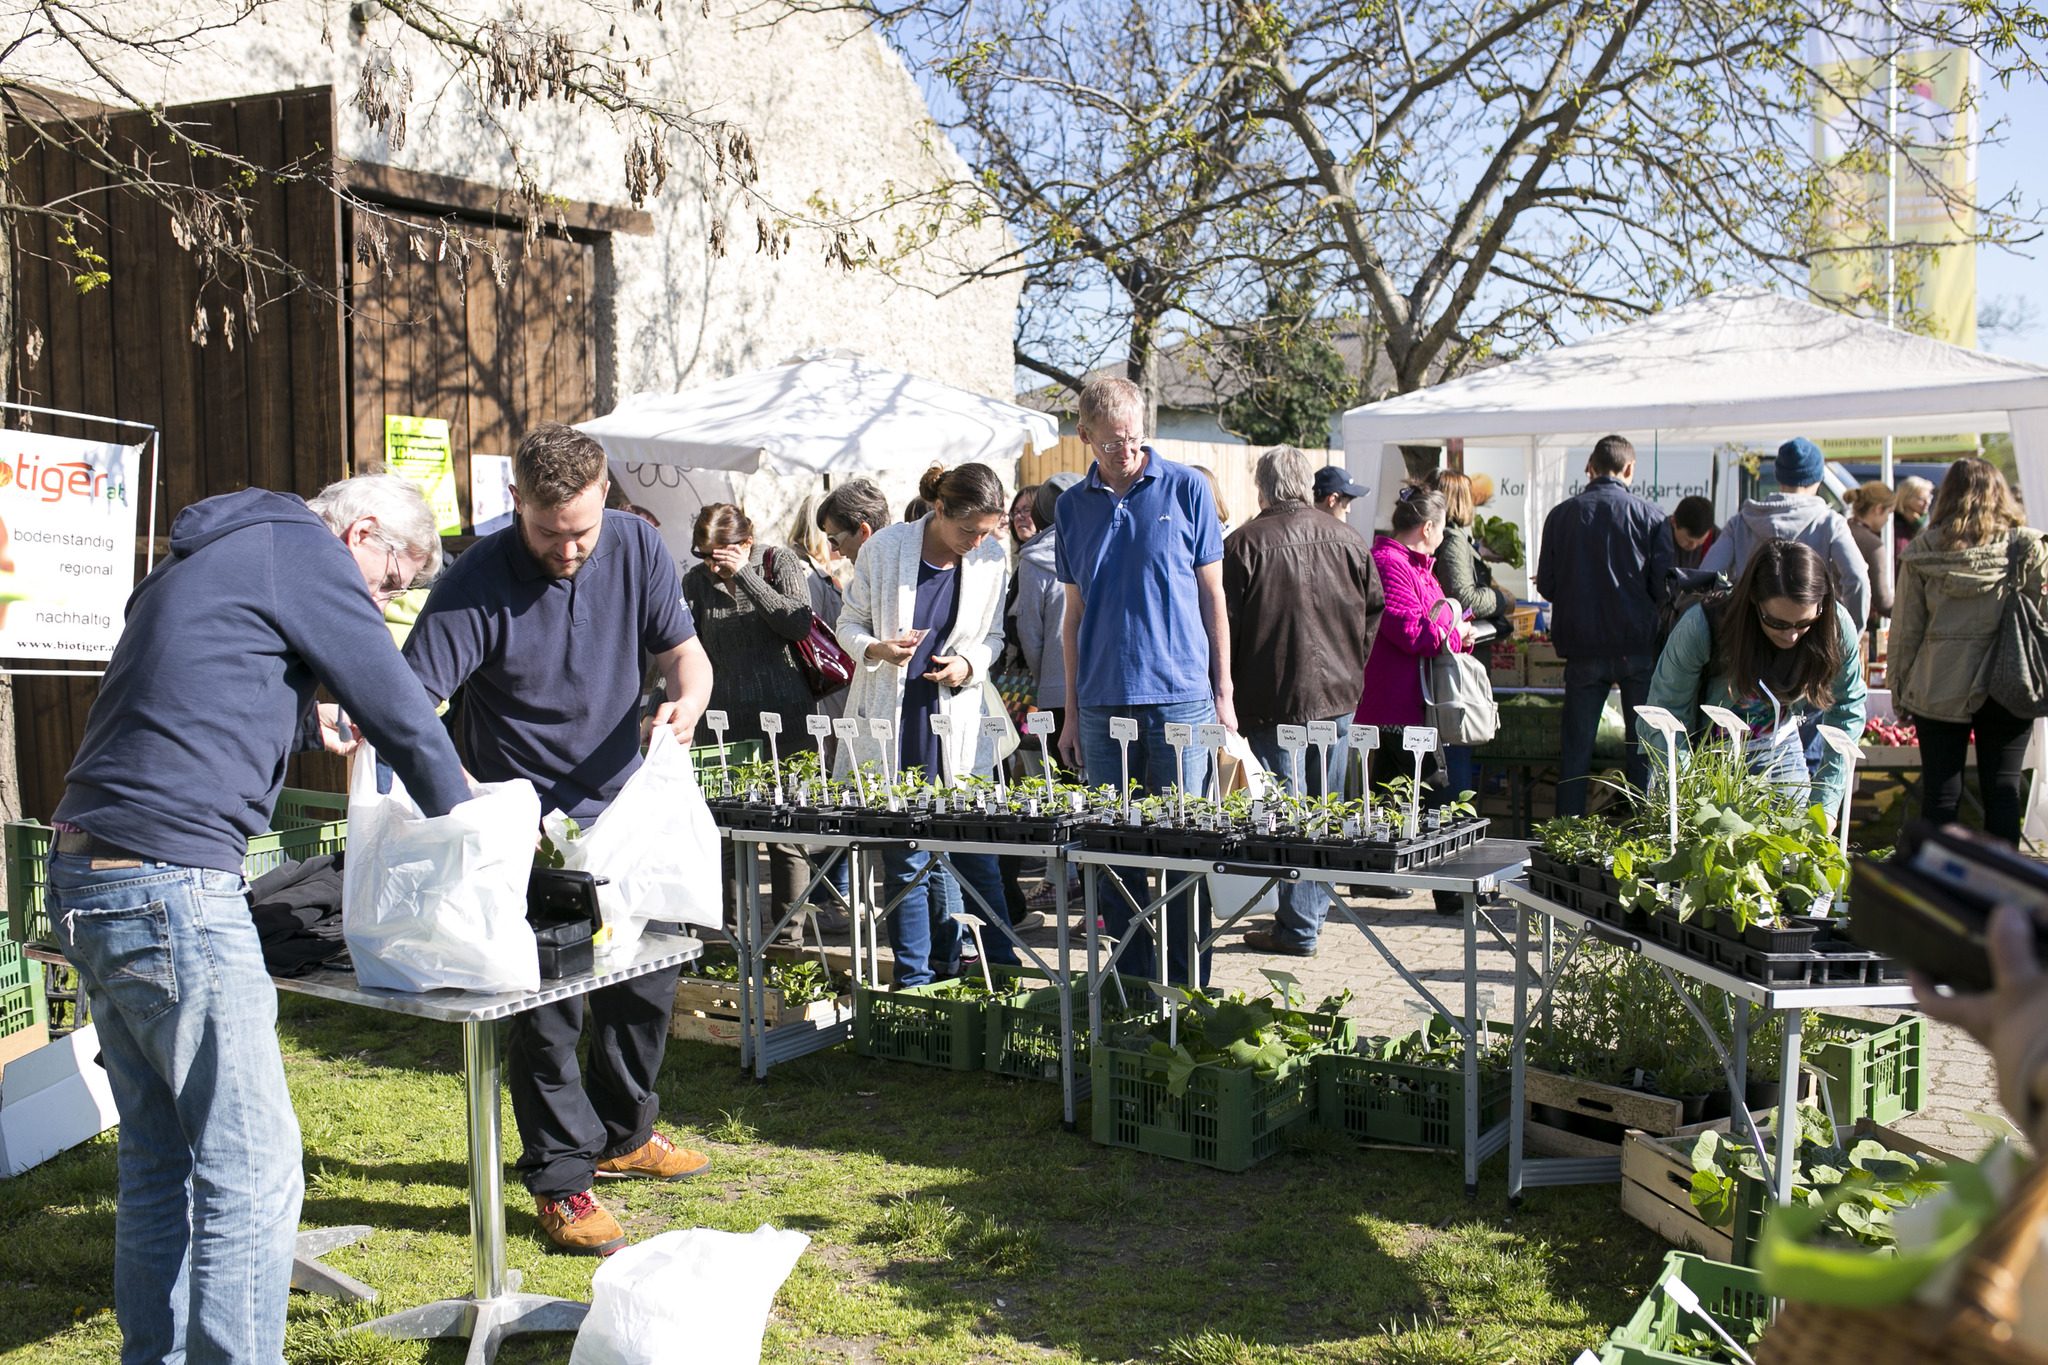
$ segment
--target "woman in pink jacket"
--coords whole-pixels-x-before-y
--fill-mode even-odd
[[[1423,724],[1426,719],[1418,661],[1445,651],[1466,652],[1475,630],[1456,603],[1447,600],[1434,574],[1434,554],[1445,533],[1447,507],[1441,494],[1412,486],[1404,491],[1391,516],[1394,535],[1377,537],[1372,549],[1384,586],[1386,606],[1364,673],[1363,691],[1353,724],[1395,727]],[[1395,736],[1383,735],[1374,777],[1408,768]]]

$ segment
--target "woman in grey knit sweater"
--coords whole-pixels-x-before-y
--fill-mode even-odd
[[[813,611],[799,552],[784,548],[764,549],[755,543],[752,521],[733,504],[717,503],[703,507],[694,526],[693,549],[700,562],[684,574],[683,594],[716,675],[709,707],[728,712],[730,740],[761,739],[759,713],[770,710],[784,716],[785,733],[803,735],[803,717],[813,711],[813,698],[790,647],[808,634]]]

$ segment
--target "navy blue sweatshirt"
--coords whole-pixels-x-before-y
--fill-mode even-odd
[[[292,751],[320,744],[311,710],[317,684],[324,683],[394,768],[425,813],[440,815],[469,796],[457,757],[425,691],[405,665],[366,589],[362,572],[343,542],[296,496],[252,489],[200,501],[180,512],[173,526],[170,554],[138,586],[127,602],[125,628],[93,706],[55,818],[140,855],[178,865],[240,872],[249,838],[267,828]]]

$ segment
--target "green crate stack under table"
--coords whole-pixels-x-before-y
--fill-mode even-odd
[[[1810,1049],[1805,1065],[1821,1075],[1836,1124],[1846,1130],[1862,1119],[1885,1125],[1915,1113],[1925,1105],[1927,1084],[1926,1019],[1914,1014],[1889,1023],[1828,1014],[1825,1020],[1831,1029],[1847,1029],[1860,1035],[1849,1042],[1827,1042]]]
[[[1353,1050],[1319,1055],[1315,1065],[1319,1123],[1360,1141],[1462,1153],[1465,1144],[1464,1105],[1466,1074],[1461,1064],[1441,1066],[1384,1060],[1372,1054],[1389,1040],[1367,1038]],[[1511,1081],[1504,1052],[1498,1060],[1483,1055],[1479,1078],[1481,1131],[1491,1129],[1507,1116]],[[1513,1031],[1510,1025],[1489,1021],[1486,1032],[1504,1043]]]
[[[1054,984],[1026,988],[987,1003],[984,1060],[988,1071],[1017,1078],[1058,1081],[1061,1069],[1059,991]],[[1103,1022],[1106,1028],[1136,1019],[1156,1008],[1147,983],[1137,978],[1118,977],[1115,982],[1123,987],[1121,999],[1113,999],[1110,982],[1102,994]],[[1084,1043],[1088,1025],[1088,989],[1084,972],[1072,975],[1069,1003],[1074,1040]]]

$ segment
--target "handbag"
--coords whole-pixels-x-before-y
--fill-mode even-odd
[[[2040,538],[2015,531],[2009,539],[2006,596],[1988,660],[1988,687],[1990,698],[2015,716],[2028,719],[2048,718],[2048,618],[2041,591],[2030,591],[2024,570],[2040,544]]]
[[[822,699],[850,685],[854,670],[853,660],[839,645],[830,626],[813,609],[807,634],[790,645],[791,652],[813,696]],[[775,573],[775,552],[770,549],[763,558],[771,574]]]
[[[1499,710],[1492,693],[1487,666],[1471,653],[1453,652],[1446,647],[1440,654],[1418,659],[1427,724],[1437,729],[1441,745],[1479,746],[1493,740],[1499,725]],[[1450,607],[1449,599],[1440,599],[1429,611],[1433,619],[1438,607]]]

